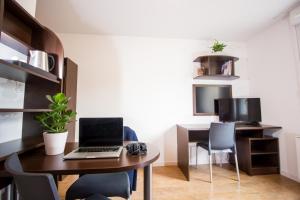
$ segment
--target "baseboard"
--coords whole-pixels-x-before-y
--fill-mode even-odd
[[[297,176],[290,174],[285,171],[280,171],[280,173],[281,175],[286,177],[287,178],[291,179],[297,182],[300,182],[300,180]]]

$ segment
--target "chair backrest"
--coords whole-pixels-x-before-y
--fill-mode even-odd
[[[138,139],[137,135],[134,130],[127,126],[124,126],[124,141],[138,141]]]
[[[21,199],[24,200],[59,200],[59,197],[55,183],[53,178],[52,175],[48,174],[24,173],[23,169],[17,154],[13,153],[5,162],[5,170],[12,175]]]
[[[235,150],[235,123],[211,123],[209,134],[209,136],[210,148],[213,150],[217,150],[232,149],[234,152]]]

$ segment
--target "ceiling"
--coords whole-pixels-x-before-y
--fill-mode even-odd
[[[178,38],[201,39],[215,39],[237,41],[247,40],[256,33],[285,15],[299,0],[37,0],[37,5],[36,16],[42,23],[59,33],[101,34],[136,36],[159,37]]]

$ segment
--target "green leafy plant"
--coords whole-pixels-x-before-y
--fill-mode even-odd
[[[76,112],[72,111],[73,110],[68,109],[68,103],[70,99],[70,98],[66,97],[63,93],[58,93],[53,96],[47,95],[46,94],[46,98],[50,101],[49,108],[52,111],[42,113],[36,116],[35,119],[40,123],[44,130],[45,131],[49,133],[60,133],[65,132],[67,131],[66,127],[69,122],[76,116]]]
[[[224,45],[226,44],[220,42],[216,40],[214,41],[216,42],[214,42],[212,47],[209,48],[211,48],[213,52],[219,52],[223,51],[223,49],[228,45]]]

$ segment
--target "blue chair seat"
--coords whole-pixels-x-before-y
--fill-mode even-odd
[[[116,197],[114,196],[121,197],[127,199],[130,197],[130,189],[129,184],[130,186],[128,175],[124,171],[119,173],[115,173],[93,174],[87,174],[82,176],[76,181],[71,185],[66,194],[66,200],[82,199],[90,196],[94,194],[101,194],[108,197]]]

